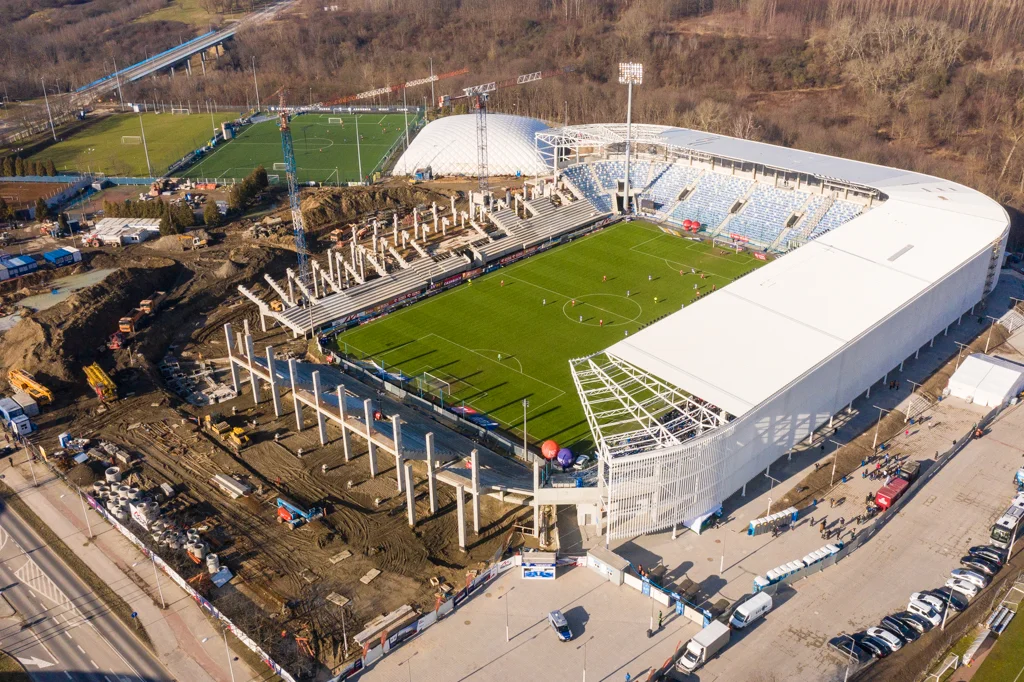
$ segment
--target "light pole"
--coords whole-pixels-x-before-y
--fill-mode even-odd
[[[48,102],[48,98],[47,93],[45,87],[45,82],[43,78],[41,78],[41,83],[44,95],[44,100],[46,104],[49,122],[54,141],[57,141],[56,135],[51,112]]]
[[[958,369],[959,365],[962,355],[963,350],[969,346],[960,342],[955,342],[959,347],[957,362],[955,368]]]
[[[999,321],[998,318],[989,315],[985,315],[992,321],[990,325],[989,332],[987,336],[985,348],[984,353],[988,353],[989,349],[989,345],[991,338],[992,331],[995,325]]]
[[[881,419],[883,413],[891,412],[892,411],[878,406],[872,406],[879,410],[879,414],[874,435],[873,443],[872,448],[872,453],[873,455],[877,446],[878,435],[880,424]]]
[[[81,502],[83,512],[83,516],[86,521],[89,533],[89,538],[92,540],[94,536],[91,527],[91,522],[88,517],[86,507],[84,502],[84,498],[81,492],[79,491],[80,502]]]
[[[231,659],[230,650],[228,645],[227,632],[227,628],[225,625],[222,630],[223,634],[226,654],[227,662],[229,669],[231,677],[232,682],[235,682],[235,677]]]
[[[256,110],[259,111],[261,110],[259,94],[258,87],[258,83],[256,73],[255,60],[255,56],[252,56],[252,68],[254,81],[256,101]]]
[[[838,451],[841,444],[835,440],[829,439],[829,441],[835,445],[835,449],[833,453],[833,464],[830,481],[830,490],[834,484],[834,479],[838,458]]]
[[[523,399],[522,403],[524,411],[523,432],[523,449],[524,451],[523,456],[524,460],[527,459],[528,450],[527,449],[528,446],[527,441],[527,408],[529,407],[529,403],[528,399]]]
[[[505,595],[505,604],[506,608],[505,611],[506,643],[510,643],[509,617],[509,591]]]
[[[642,84],[643,74],[643,64],[628,62],[619,64],[619,83],[627,85],[627,103],[626,150],[625,175],[624,213],[630,215],[630,167],[631,145],[631,118],[632,92],[634,84]]]
[[[114,68],[114,73],[119,97],[120,107],[121,111],[124,112],[123,92],[121,86],[120,80],[119,73],[116,63],[116,57],[112,56],[112,61]]]
[[[150,177],[153,177],[152,166],[151,168],[150,158],[148,154],[148,148],[146,140],[144,127],[142,113],[139,114],[140,127],[142,135],[142,140],[147,163],[148,172]],[[212,120],[212,114],[211,116],[211,122]]]
[[[357,161],[359,172],[359,182],[363,183],[363,177],[361,161],[361,152],[359,130],[359,116],[358,112],[355,116],[355,129],[356,139],[357,157]]]
[[[910,420],[910,414],[913,409],[913,401],[916,394],[916,389],[922,385],[918,383],[908,380],[907,380],[912,386],[912,393],[909,400],[908,408],[905,414],[905,425]]]
[[[951,587],[947,587],[948,590],[946,607],[944,611],[940,629],[942,631],[944,631],[951,603],[952,593],[953,589]]]

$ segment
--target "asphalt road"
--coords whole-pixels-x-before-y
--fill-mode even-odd
[[[0,620],[0,647],[21,661],[34,679],[50,681],[58,679],[83,680],[98,682],[144,682],[174,679],[93,592],[45,545],[28,525],[6,504],[0,503]]]

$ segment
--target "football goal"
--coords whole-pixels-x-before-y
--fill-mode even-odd
[[[121,143],[124,145],[138,145],[142,144],[142,136],[126,135],[121,136]]]
[[[283,162],[274,162],[272,170],[277,171],[287,171],[287,164]]]
[[[343,118],[339,117],[328,117],[328,124],[338,124],[343,126],[344,124]]]
[[[172,107],[170,111],[171,114],[182,114],[187,115],[192,113],[190,109],[188,108]]]
[[[441,379],[430,372],[425,371],[416,378],[416,382],[419,389],[426,392],[440,396],[446,396],[450,398],[452,394],[450,383]]]
[[[280,176],[276,174],[268,174],[267,178],[269,184],[280,184]]]

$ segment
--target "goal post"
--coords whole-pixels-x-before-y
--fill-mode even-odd
[[[428,371],[424,371],[417,379],[417,383],[419,388],[424,391],[444,397],[445,396],[450,398],[452,394],[450,383],[441,379]]]
[[[344,122],[343,118],[339,117],[328,117],[327,121],[329,125],[330,124],[339,124],[343,126]]]
[[[126,135],[121,136],[121,143],[124,145],[138,145],[142,144],[142,136]]]
[[[173,107],[169,110],[171,114],[180,114],[187,115],[192,113],[190,109],[177,107]]]
[[[283,162],[274,162],[272,170],[277,171],[287,171],[287,164]]]
[[[280,176],[276,174],[268,174],[267,178],[269,184],[280,184]]]

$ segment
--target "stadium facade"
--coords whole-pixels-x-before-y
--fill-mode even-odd
[[[968,187],[922,174],[686,129],[633,125],[634,153],[630,174],[631,195],[640,212],[683,234],[691,223],[718,242],[782,254],[773,261],[593,356],[572,361],[571,366],[598,452],[597,503],[609,539],[630,537],[682,525],[698,527],[721,503],[815,431],[973,309],[996,285],[1009,231],[1009,217],[998,203]],[[625,125],[586,125],[538,132],[538,151],[570,190],[602,209],[623,209]],[[581,491],[560,499],[587,500]]]

